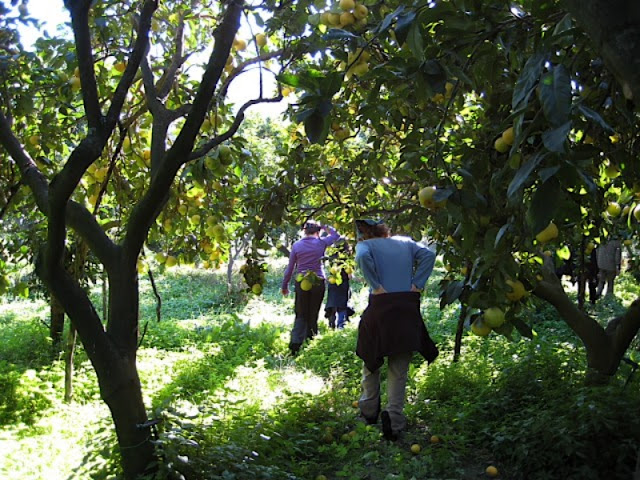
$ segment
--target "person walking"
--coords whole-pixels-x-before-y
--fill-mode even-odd
[[[621,265],[621,242],[618,238],[613,238],[608,241],[596,249],[596,253],[598,272],[598,284],[596,293],[596,297],[600,298],[606,282],[607,288],[605,297],[609,298],[613,297],[614,291],[614,284],[616,276],[620,273]]]
[[[438,350],[428,333],[420,312],[420,294],[434,267],[435,253],[408,237],[391,236],[389,228],[381,221],[367,219],[355,221],[359,241],[356,246],[356,262],[370,288],[369,303],[362,315],[358,330],[356,353],[363,361],[362,391],[359,402],[360,414],[368,424],[375,424],[380,414],[384,438],[394,441],[400,432],[406,428],[406,418],[403,412],[408,371],[413,352],[418,352],[431,364],[438,355]],[[386,356],[388,364],[387,393],[387,407],[381,413],[380,370]]]
[[[351,292],[350,289],[350,278],[343,267],[338,274],[340,278],[340,284],[336,281],[332,283],[330,282],[327,289],[327,299],[325,305],[325,316],[328,320],[330,329],[342,329],[346,324],[352,311],[348,304]]]
[[[331,274],[328,279],[327,298],[325,305],[325,316],[331,329],[342,329],[349,320],[349,316],[353,315],[353,311],[349,306],[349,300],[351,296],[350,281],[350,276],[345,269],[344,265],[340,266],[338,272],[334,269],[338,266],[334,263],[331,267]],[[327,259],[331,262],[343,262],[351,255],[351,251],[347,242],[342,239],[332,248],[337,251]]]
[[[302,288],[305,280],[295,280],[295,317],[289,347],[291,354],[295,356],[305,340],[313,338],[318,331],[318,315],[324,298],[325,286],[325,278],[322,261],[326,248],[336,242],[341,237],[334,228],[326,225],[322,225],[309,219],[303,226],[304,237],[293,244],[289,258],[289,262],[284,274],[281,292],[285,296],[289,294],[289,284],[295,270],[297,278],[304,277],[308,273],[312,274],[313,281],[310,289]],[[328,234],[320,238],[320,232],[324,230]]]

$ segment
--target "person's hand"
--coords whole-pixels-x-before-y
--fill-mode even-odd
[[[375,295],[377,295],[387,293],[387,291],[381,286],[379,286],[379,287],[373,290],[372,289],[372,294]]]
[[[282,290],[281,291],[283,296],[287,296],[289,293],[289,292],[288,288],[282,288]]]
[[[411,290],[409,291],[414,292],[421,293],[422,291],[422,289],[420,289],[413,284],[412,283]]]

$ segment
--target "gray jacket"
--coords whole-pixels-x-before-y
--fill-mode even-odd
[[[620,270],[621,262],[621,244],[620,240],[609,240],[608,242],[598,247],[596,251],[597,263],[599,269],[610,271],[616,271]]]

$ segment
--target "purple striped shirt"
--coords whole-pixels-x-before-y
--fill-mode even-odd
[[[299,240],[293,244],[289,258],[289,262],[284,274],[284,278],[282,284],[282,289],[287,289],[295,269],[296,273],[303,273],[310,270],[314,271],[320,278],[325,278],[322,263],[322,258],[327,247],[336,242],[341,237],[333,227],[325,226],[322,228],[329,233],[327,236],[319,238],[315,236],[307,236]]]

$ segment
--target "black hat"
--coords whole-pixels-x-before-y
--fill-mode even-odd
[[[304,224],[303,229],[307,234],[311,234],[319,232],[321,230],[321,226],[318,222],[311,220],[309,220]]]

